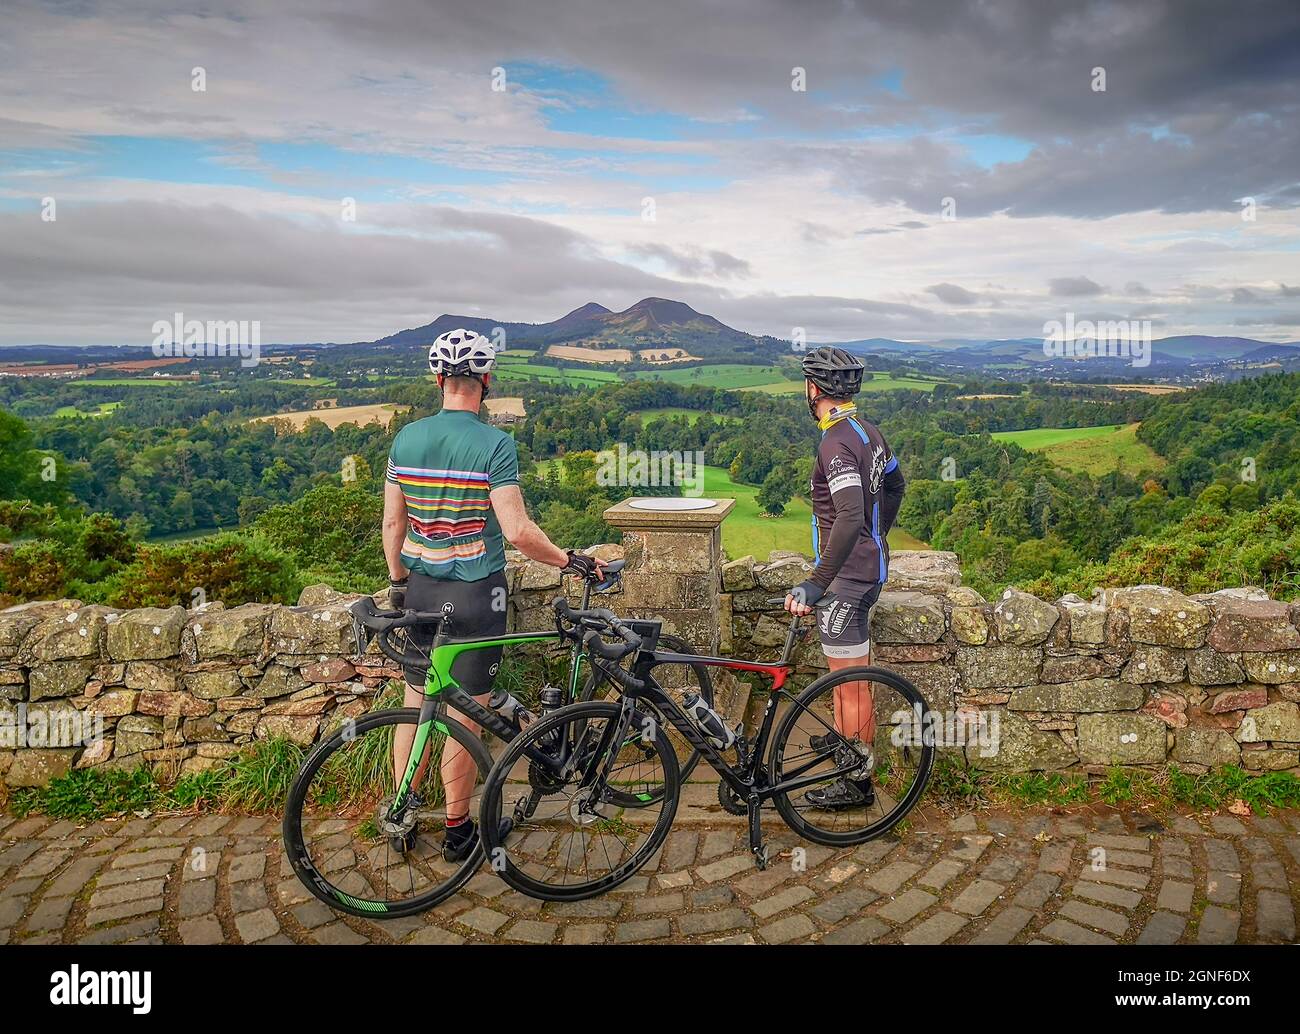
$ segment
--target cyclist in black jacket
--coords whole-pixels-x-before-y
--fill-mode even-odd
[[[784,609],[795,614],[806,614],[819,602],[818,621],[821,644],[831,671],[870,663],[869,615],[888,573],[889,552],[886,538],[901,505],[905,484],[899,465],[877,427],[859,417],[852,397],[860,391],[864,369],[862,362],[844,350],[825,345],[806,354],[802,363],[809,409],[822,432],[811,483],[813,549],[817,563],[810,577],[790,591]],[[870,746],[875,735],[870,682],[846,683],[835,690],[835,721],[838,732]],[[821,808],[850,808],[872,803],[870,780],[841,780],[805,794],[809,803]]]

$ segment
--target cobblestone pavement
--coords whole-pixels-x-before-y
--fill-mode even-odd
[[[1300,887],[1300,811],[1241,819],[1227,814],[1150,816],[1095,809],[1056,814],[976,812],[953,819],[932,813],[918,815],[903,837],[836,851],[798,841],[773,815],[766,825],[775,861],[765,873],[755,869],[746,847],[743,826],[703,807],[686,807],[664,846],[646,869],[614,892],[582,903],[544,903],[516,894],[490,872],[479,872],[464,892],[425,915],[379,923],[339,916],[310,896],[290,873],[275,819],[181,815],[101,822],[81,828],[67,821],[0,816],[0,943],[460,943],[470,941],[577,944],[642,942],[789,943],[1172,943],[1295,942]],[[188,863],[203,851],[204,873]]]

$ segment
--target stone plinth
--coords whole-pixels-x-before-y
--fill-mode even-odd
[[[717,653],[720,640],[719,602],[722,560],[719,525],[735,505],[734,499],[711,500],[707,508],[688,510],[665,510],[639,509],[626,500],[604,511],[605,522],[622,531],[626,566],[623,572],[624,608],[629,616],[661,620],[665,630],[680,635],[702,652]]]

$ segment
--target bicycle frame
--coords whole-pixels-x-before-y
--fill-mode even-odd
[[[447,727],[439,718],[443,707],[452,707],[507,743],[520,733],[519,727],[478,702],[452,676],[452,667],[461,654],[488,648],[549,641],[562,642],[565,637],[558,629],[543,632],[513,633],[491,636],[454,638],[446,633],[451,621],[445,617],[438,625],[430,653],[417,727],[405,771],[394,798],[392,810],[399,814],[412,787],[430,737],[434,728],[446,735]],[[580,640],[576,640],[570,652],[570,669],[565,702],[570,703],[577,699],[582,661],[585,657]],[[590,602],[592,583],[584,580],[581,608],[586,609]]]
[[[856,765],[843,765],[830,772],[808,773],[834,751],[816,756],[775,785],[768,782],[765,760],[779,696],[795,699],[783,686],[794,668],[791,659],[795,643],[808,629],[800,630],[799,617],[793,615],[780,658],[777,662],[751,662],[717,656],[687,655],[644,648],[635,655],[630,674],[640,685],[633,685],[620,676],[621,670],[596,657],[590,663],[623,689],[623,710],[618,723],[608,723],[594,756],[607,758],[605,769],[609,768],[616,753],[609,750],[616,737],[626,738],[637,701],[647,701],[706,760],[730,789],[748,805],[750,850],[764,862],[759,816],[762,803],[776,795],[789,793],[853,771]],[[766,675],[772,680],[771,694],[752,745],[742,739],[742,765],[733,767],[655,679],[651,670],[660,664],[688,663]],[[596,780],[595,765],[580,784],[584,788]],[[557,759],[536,758],[549,766],[557,766]]]

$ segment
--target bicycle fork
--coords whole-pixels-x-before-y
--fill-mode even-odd
[[[761,823],[761,799],[755,791],[751,790],[747,800],[748,814],[749,845],[759,871],[767,869],[769,862],[769,855],[767,846],[762,842]]]

